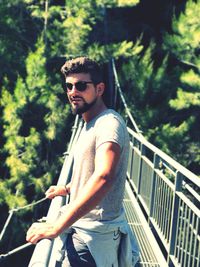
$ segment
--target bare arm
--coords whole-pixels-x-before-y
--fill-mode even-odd
[[[44,229],[44,225],[42,226],[34,224],[27,232],[27,241],[35,243],[40,239],[45,238],[53,238],[72,225],[76,221],[86,214],[96,206],[104,197],[107,194],[115,180],[115,170],[119,159],[120,153],[120,149],[119,145],[111,142],[103,144],[97,149],[95,159],[95,171],[86,184],[83,188],[82,193],[77,199],[70,204],[66,214],[64,214],[53,224],[45,224],[47,229]]]

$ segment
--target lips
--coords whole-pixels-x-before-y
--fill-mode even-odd
[[[76,105],[77,104],[82,101],[82,98],[70,98],[71,102],[72,103]]]

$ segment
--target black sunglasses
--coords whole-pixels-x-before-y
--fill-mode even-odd
[[[68,82],[66,82],[66,87],[68,91],[71,91],[73,89],[73,85],[78,91],[82,92],[86,90],[87,86],[87,84],[94,83],[91,81],[80,81],[73,84]]]

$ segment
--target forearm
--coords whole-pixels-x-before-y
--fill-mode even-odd
[[[111,178],[112,177],[100,176],[94,173],[90,178],[88,182],[83,188],[81,193],[74,202],[70,204],[65,214],[61,215],[61,217],[56,221],[55,226],[57,234],[59,234],[67,228],[69,227],[75,222],[97,206],[111,188],[113,182]]]

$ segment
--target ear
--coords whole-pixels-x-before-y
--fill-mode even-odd
[[[97,83],[96,87],[98,95],[101,96],[103,95],[105,88],[105,84],[102,82],[98,84]]]

